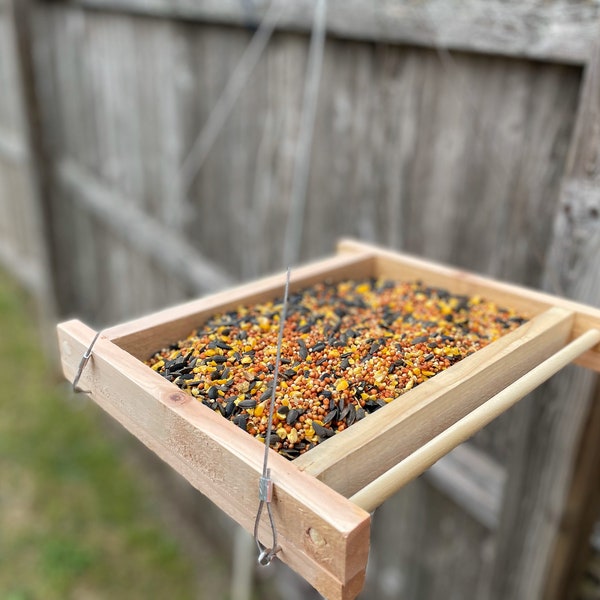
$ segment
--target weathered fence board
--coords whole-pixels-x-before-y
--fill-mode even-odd
[[[582,518],[590,519],[589,503],[597,498],[598,472],[590,463],[588,456],[598,456],[597,374],[571,366],[533,394],[533,398],[519,407],[515,414],[521,435],[507,464],[508,485],[500,524],[514,532],[510,539],[500,537],[493,581],[497,597],[561,599],[575,594],[574,581],[566,578],[567,573],[572,577],[583,565],[574,564],[565,547],[580,557],[577,545],[584,545],[586,532],[581,528]],[[544,281],[546,288],[558,284],[565,296],[598,305],[600,297],[600,186],[600,164],[597,145],[600,110],[600,42],[593,59],[588,66],[580,100],[580,107],[559,206],[555,217],[552,243],[547,256]],[[573,502],[580,509],[575,514],[571,513]],[[593,428],[586,427],[588,420],[594,424]],[[581,478],[587,468],[588,479]]]
[[[427,0],[423,2],[399,2],[395,0],[328,0],[327,28],[331,34],[348,38],[419,45],[578,63],[584,63],[589,57],[591,44],[595,41],[600,20],[600,5],[597,1],[574,3],[563,0],[546,3],[523,1],[449,2],[445,0]],[[246,26],[253,26],[262,18],[269,6],[268,1],[242,2],[234,0],[77,0],[81,6],[164,17],[205,21]],[[279,0],[284,7],[279,26],[284,29],[306,31],[311,29],[315,0]]]
[[[8,139],[17,139],[14,143],[18,145],[18,138],[21,131],[21,122],[22,116],[20,104],[19,82],[16,57],[15,52],[16,44],[10,9],[10,3],[6,0],[1,0],[0,5],[0,88],[2,92],[0,96],[0,130],[3,139],[7,136],[12,136]]]
[[[426,479],[432,483],[479,523],[483,525],[492,531],[498,527],[502,502],[504,486],[506,482],[506,471],[498,462],[471,444],[463,444],[435,464],[424,474]]]
[[[461,508],[420,478],[409,485],[400,493],[385,503],[375,514],[372,525],[372,542],[367,584],[361,598],[375,598],[385,600],[428,598],[448,598],[454,600],[474,599],[485,600],[486,596],[482,593],[487,582],[492,564],[492,552],[493,539],[487,529],[474,522]]]
[[[41,312],[46,315],[46,309],[53,306],[52,298],[47,296],[48,280],[36,193],[35,171],[30,145],[30,126],[27,109],[27,91],[25,87],[22,57],[20,52],[19,33],[14,21],[15,8],[12,0],[3,0],[0,4],[0,263],[29,289],[38,302]]]

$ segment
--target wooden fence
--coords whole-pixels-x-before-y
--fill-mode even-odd
[[[305,78],[313,2],[286,0],[275,32],[188,192],[181,188],[181,167],[267,10],[267,2],[211,0],[72,0],[68,2],[1,0],[0,17],[0,261],[61,317],[74,313],[98,327],[281,268]],[[483,2],[330,0],[300,257],[304,260],[330,253],[338,237],[353,236],[598,305],[600,294],[600,35],[600,2]],[[556,378],[403,490],[375,515],[370,570],[364,598],[561,599],[573,596],[599,500],[600,408],[595,377],[574,367]]]

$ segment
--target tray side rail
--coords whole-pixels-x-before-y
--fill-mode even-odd
[[[101,335],[94,346],[91,358],[81,377],[81,388],[89,391],[91,398],[194,486],[247,530],[252,533],[259,503],[258,489],[262,466],[264,447],[233,424],[199,403]],[[299,573],[321,593],[331,599],[352,600],[363,586],[369,547],[370,515],[309,475],[299,471],[291,463],[273,451],[268,461],[274,486],[272,507],[281,549],[278,557]],[[70,321],[57,326],[64,375],[72,382],[80,360],[95,335],[94,331],[78,321]],[[267,545],[271,539],[271,531],[266,517],[261,520],[259,538]]]
[[[140,360],[145,360],[159,349],[187,336],[208,318],[216,313],[235,309],[241,305],[249,305],[272,300],[283,295],[285,276],[281,274],[276,274],[163,310],[104,330],[102,335]],[[350,255],[340,254],[296,268],[291,272],[290,293],[325,280],[338,281],[345,279],[361,279],[371,277],[375,274],[375,255],[368,251],[359,251]]]
[[[458,421],[396,465],[353,495],[350,500],[367,511],[371,512],[405,485],[417,477],[441,458],[477,432],[582,354],[600,342],[600,330],[590,329],[497,394],[485,403]]]
[[[349,254],[370,252],[375,255],[378,275],[384,277],[416,279],[421,278],[430,285],[438,285],[458,294],[478,295],[504,306],[508,306],[535,316],[552,307],[559,307],[574,312],[574,324],[570,339],[574,339],[590,329],[600,329],[600,309],[546,293],[513,284],[503,282],[406,254],[381,248],[377,246],[349,239],[339,241],[337,249],[340,254]],[[596,345],[576,359],[575,364],[600,372],[600,343]]]
[[[567,343],[573,326],[573,313],[560,308],[551,308],[488,346],[483,348],[396,399],[376,412],[294,460],[294,465],[316,477],[343,495],[349,497],[438,435],[561,348]]]

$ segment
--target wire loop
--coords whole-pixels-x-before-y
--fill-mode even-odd
[[[274,375],[269,410],[267,429],[265,437],[265,447],[262,476],[259,481],[259,498],[260,502],[257,513],[254,529],[254,538],[259,551],[258,563],[266,567],[272,560],[280,549],[277,543],[277,532],[271,509],[271,503],[273,491],[273,483],[270,477],[270,471],[268,464],[276,391],[281,360],[281,352],[284,328],[287,316],[287,310],[290,276],[290,267],[287,271],[283,304],[280,318]],[[262,545],[258,538],[258,531],[262,510],[266,504],[272,535],[272,545],[270,549]]]
[[[72,384],[72,389],[74,393],[92,393],[88,390],[84,390],[78,386],[78,384],[84,369],[92,355],[92,350],[94,346],[100,335],[101,331],[98,331],[95,335],[92,341],[83,355],[78,367],[75,377]]]
[[[259,552],[258,563],[263,566],[268,566],[272,561],[275,556],[280,549],[277,543],[277,532],[271,509],[272,489],[272,482],[270,478],[270,469],[267,469],[267,475],[260,478],[259,487],[259,494],[260,502],[255,522],[254,533],[254,538]],[[266,504],[272,533],[272,543],[271,548],[265,547],[258,539],[258,529],[262,512]]]

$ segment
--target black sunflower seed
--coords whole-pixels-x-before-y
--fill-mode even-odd
[[[228,418],[232,415],[236,407],[235,403],[236,397],[234,396],[227,399],[226,402],[225,408],[225,412],[224,416]]]
[[[298,342],[299,350],[299,354],[301,359],[304,360],[308,357],[308,350],[305,343],[302,339],[298,339],[297,344]]]
[[[333,431],[315,422],[313,422],[312,427],[315,432],[318,436],[322,438],[326,438],[331,436],[335,434],[334,433]]]
[[[282,405],[277,409],[277,413],[280,418],[285,418],[289,412],[290,410],[288,406],[284,405]]]
[[[357,412],[352,406],[352,410],[350,410],[346,418],[346,423],[349,427],[350,426],[354,423],[357,417]]]
[[[238,403],[238,407],[244,409],[246,409],[251,408],[249,409],[255,408],[257,403],[255,399],[247,399]]]
[[[318,343],[311,347],[310,351],[313,352],[319,352],[325,349],[327,347],[326,346],[325,342],[318,342]]]
[[[297,420],[299,416],[299,411],[295,409],[290,409],[286,416],[286,423],[290,425],[294,425]]]
[[[348,405],[340,414],[339,420],[342,421],[344,421],[347,417],[351,410],[352,411],[354,412],[354,409],[352,405]]]
[[[233,423],[239,427],[244,430],[246,430],[249,416],[247,413],[243,413],[238,415],[233,418]]]
[[[327,424],[333,421],[336,417],[337,413],[337,409],[332,409],[326,416],[323,420],[323,424]]]
[[[272,387],[268,387],[263,393],[260,397],[260,402],[264,401],[271,397],[273,388]]]

